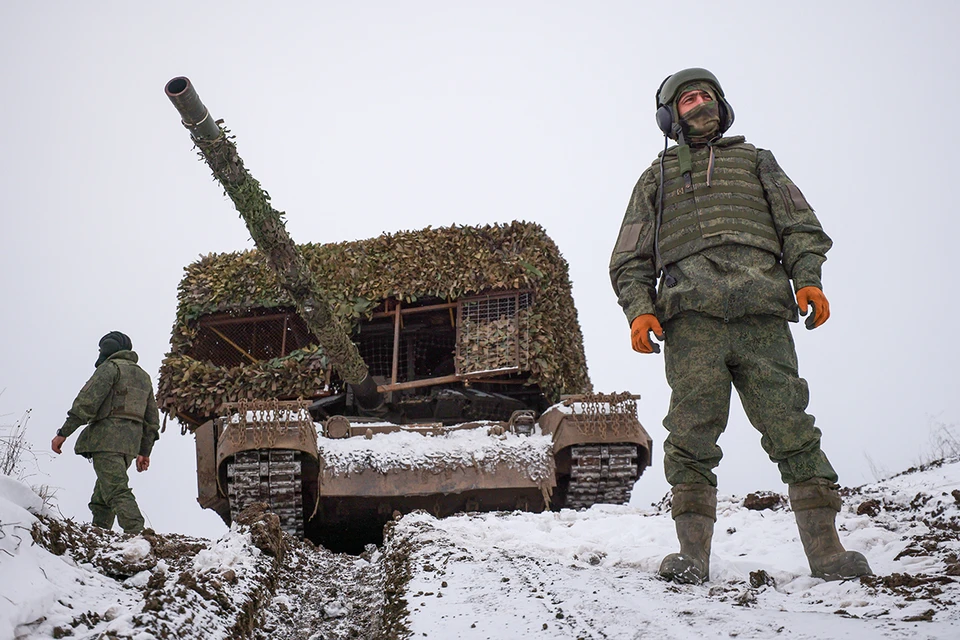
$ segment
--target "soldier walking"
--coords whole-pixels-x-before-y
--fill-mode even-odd
[[[93,525],[110,530],[116,518],[126,534],[137,534],[144,529],[144,520],[128,482],[127,470],[135,459],[138,473],[149,469],[151,450],[159,436],[159,415],[150,376],[137,365],[138,355],[133,351],[130,338],[121,332],[114,331],[105,335],[99,342],[100,351],[95,372],[78,394],[63,425],[52,440],[52,450],[59,455],[66,439],[81,426],[87,424],[75,443],[75,453],[91,459],[97,478],[89,506],[93,516]]]
[[[665,579],[696,585],[708,580],[711,542],[716,515],[717,478],[714,471],[723,456],[717,442],[727,423],[732,383],[753,426],[761,433],[761,446],[778,466],[796,518],[802,543],[813,575],[831,581],[872,573],[864,555],[842,548],[834,521],[841,507],[837,475],[820,446],[821,432],[807,412],[808,387],[798,373],[796,352],[789,325],[813,308],[805,324],[809,330],[820,326],[830,317],[829,304],[821,288],[821,266],[832,243],[800,190],[779,167],[772,153],[747,143],[742,136],[722,137],[734,122],[734,112],[714,74],[695,67],[670,75],[658,89],[656,120],[665,137],[665,149],[640,178],[630,199],[610,264],[611,282],[631,326],[632,349],[645,354],[660,352],[650,333],[664,342],[665,372],[672,391],[665,427],[664,460],[666,478],[672,488],[672,511],[681,550],[664,558],[658,574]],[[666,137],[678,143],[666,149]]]

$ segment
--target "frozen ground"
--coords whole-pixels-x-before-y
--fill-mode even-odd
[[[315,640],[339,638],[661,638],[956,639],[960,632],[960,460],[951,460],[846,492],[844,511],[839,518],[844,544],[866,553],[877,576],[834,584],[809,577],[791,512],[781,504],[759,510],[744,507],[745,496],[722,496],[712,556],[712,580],[704,586],[676,586],[654,578],[661,556],[676,549],[667,507],[595,507],[585,512],[470,514],[439,520],[420,512],[390,525],[385,545],[359,556],[339,555],[281,536],[270,515],[252,513],[217,541],[148,533],[132,539],[43,514],[42,502],[20,483],[0,476],[0,638],[298,638]],[[777,502],[776,494],[752,498],[753,506]]]

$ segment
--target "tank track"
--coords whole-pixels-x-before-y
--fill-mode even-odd
[[[240,512],[254,502],[266,503],[270,512],[274,513],[279,517],[281,530],[302,539],[304,532],[301,469],[302,465],[299,452],[288,450],[250,450],[236,453],[234,461],[227,464],[227,492],[229,497],[231,520],[235,521]]]
[[[632,444],[597,444],[593,445],[576,445],[571,448],[572,464],[569,486],[564,507],[575,509],[588,508],[595,504],[626,504],[629,500],[632,489],[639,474],[637,459],[637,446]]]

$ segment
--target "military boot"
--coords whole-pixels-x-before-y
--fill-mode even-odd
[[[95,515],[92,520],[92,524],[95,526],[108,531],[112,529],[115,518],[112,513],[108,516],[100,515]]]
[[[661,564],[657,575],[663,579],[685,584],[700,584],[709,580],[709,569],[711,546],[714,524],[716,520],[717,494],[716,488],[703,484],[681,484],[673,487],[672,513],[680,546],[680,552],[667,555]]]
[[[865,556],[857,551],[846,551],[840,542],[835,520],[842,505],[837,485],[821,478],[815,478],[808,481],[790,485],[789,490],[790,503],[795,515],[802,544],[813,576],[829,581],[840,580],[873,574]]]

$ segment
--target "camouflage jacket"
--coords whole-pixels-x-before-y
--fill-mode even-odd
[[[75,445],[75,453],[82,455],[98,452],[115,452],[133,456],[149,456],[155,442],[159,437],[159,415],[150,376],[137,365],[138,357],[134,351],[124,350],[115,353],[99,366],[78,394],[58,435],[67,437],[84,424],[88,425],[79,436]]]
[[[720,139],[714,143],[715,165],[733,167],[727,173],[742,171],[744,157],[756,158],[748,164],[758,180],[763,194],[755,197],[761,209],[768,209],[780,249],[779,255],[763,249],[747,235],[730,230],[708,235],[703,232],[710,222],[701,217],[701,203],[719,203],[712,209],[731,211],[747,191],[746,181],[715,179],[709,187],[706,183],[710,151],[708,147],[691,148],[692,184],[689,188],[691,207],[695,213],[693,231],[700,227],[701,243],[696,251],[664,267],[677,280],[674,287],[665,287],[662,278],[658,291],[655,243],[661,165],[658,159],[641,175],[628,205],[609,267],[612,284],[629,323],[638,315],[654,313],[662,323],[684,311],[694,311],[725,319],[751,315],[775,315],[795,322],[799,318],[793,291],[806,286],[821,287],[821,266],[832,243],[800,191],[778,165],[771,152],[751,147],[740,136]],[[675,145],[666,151],[665,161],[677,157]]]

